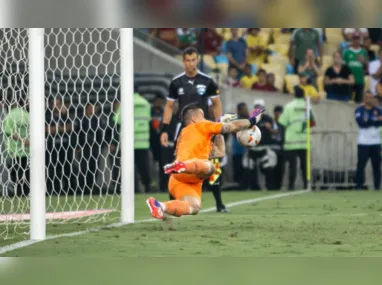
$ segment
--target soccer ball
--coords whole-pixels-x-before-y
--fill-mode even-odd
[[[243,146],[248,147],[253,147],[258,145],[261,140],[261,133],[260,129],[256,126],[253,127],[239,132],[238,132],[236,137],[237,137],[238,142]]]

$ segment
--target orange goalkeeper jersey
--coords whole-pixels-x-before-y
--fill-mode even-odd
[[[177,142],[176,151],[176,161],[185,161],[191,159],[208,159],[212,148],[212,144],[211,139],[213,135],[220,134],[222,129],[223,123],[217,123],[205,120],[205,121],[200,122],[192,124],[184,128],[181,132]]]

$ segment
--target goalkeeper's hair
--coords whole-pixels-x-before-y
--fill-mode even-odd
[[[193,112],[196,110],[201,109],[203,110],[200,104],[198,103],[193,103],[186,105],[183,109],[181,113],[181,117],[182,121],[184,124],[188,123],[188,122],[192,116]]]

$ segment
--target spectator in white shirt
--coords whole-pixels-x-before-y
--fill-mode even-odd
[[[369,63],[368,70],[370,77],[370,91],[374,94],[372,95],[377,95],[377,89],[376,91],[377,84],[381,81],[382,75],[382,48],[379,52],[379,58]]]

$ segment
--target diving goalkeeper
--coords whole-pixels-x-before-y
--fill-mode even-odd
[[[182,120],[185,126],[178,139],[176,149],[176,158],[175,162],[164,167],[164,172],[171,175],[169,182],[169,192],[176,199],[168,202],[160,202],[154,198],[150,197],[146,201],[153,217],[157,219],[163,219],[165,213],[169,215],[179,217],[185,215],[197,215],[201,207],[202,188],[203,180],[209,178],[215,171],[215,165],[208,160],[213,157],[224,156],[225,151],[221,136],[223,134],[232,133],[251,128],[259,121],[264,110],[260,109],[254,110],[249,119],[238,120],[227,123],[217,123],[209,121],[205,119],[203,110],[197,106],[193,105],[185,108],[182,113]],[[213,146],[210,140],[213,136],[218,136]]]

